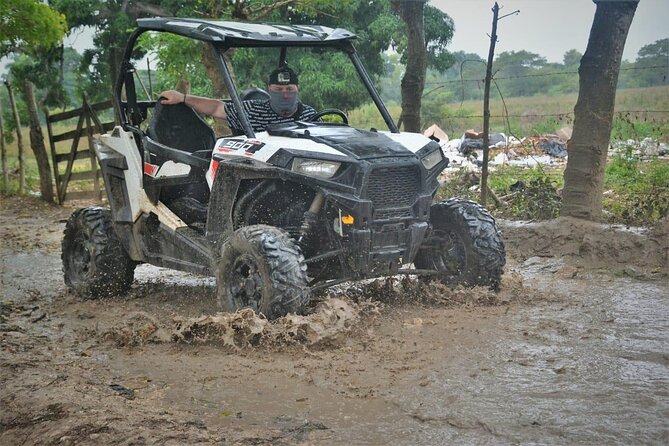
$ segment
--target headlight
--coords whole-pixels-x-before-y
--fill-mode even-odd
[[[429,170],[436,166],[442,159],[441,148],[432,152],[421,158],[422,163],[427,170]]]
[[[298,172],[310,176],[327,179],[334,176],[342,163],[337,162],[298,158],[294,158],[292,165],[292,171]]]

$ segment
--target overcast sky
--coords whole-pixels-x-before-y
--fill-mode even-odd
[[[520,9],[520,14],[507,17],[498,22],[496,52],[526,50],[543,56],[550,62],[562,62],[564,53],[570,49],[575,49],[582,53],[585,51],[596,7],[592,0],[498,0],[501,16]],[[492,8],[495,0],[430,0],[430,4],[447,13],[455,21],[455,34],[448,50],[471,52],[487,59],[492,23]],[[640,48],[657,40],[669,37],[669,0],[640,0],[627,38],[623,59],[634,61]]]

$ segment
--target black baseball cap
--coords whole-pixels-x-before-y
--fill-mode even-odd
[[[269,84],[275,84],[282,85],[293,84],[298,85],[298,76],[293,70],[286,66],[283,66],[272,71],[269,77]]]

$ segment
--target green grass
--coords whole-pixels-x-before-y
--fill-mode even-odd
[[[558,217],[561,201],[558,191],[563,185],[562,169],[537,166],[529,169],[516,166],[500,166],[490,170],[488,184],[491,190],[506,203],[506,206],[495,207],[493,198],[489,198],[488,207],[496,217],[520,220],[543,220]],[[459,197],[479,201],[479,190],[472,190],[471,185],[479,182],[471,181],[471,174],[461,173],[450,178],[442,186],[438,192],[436,199],[440,200],[451,197]]]
[[[491,99],[491,131],[512,134],[519,138],[535,134],[553,133],[563,127],[573,127],[573,112],[577,99],[577,94],[557,96],[541,96],[505,98],[506,110],[499,96],[493,95]],[[624,89],[617,91],[612,137],[620,140],[654,137],[665,142],[669,141],[669,86]],[[483,108],[482,101],[448,102],[432,103],[430,98],[423,98],[422,120],[424,129],[435,123],[449,134],[450,138],[459,138],[469,127],[481,131]],[[352,121],[357,127],[386,129],[385,124],[372,104],[368,104],[348,113]],[[401,110],[398,104],[391,102],[386,104],[392,117],[397,120]]]
[[[653,223],[669,214],[669,163],[663,160],[657,159],[643,162],[626,156],[616,156],[608,164],[606,168],[604,188],[605,190],[603,204],[607,220],[632,225],[641,225]]]
[[[13,141],[5,144],[7,163],[7,169],[9,173],[9,181],[7,185],[0,174],[0,193],[6,195],[19,194],[19,155],[18,142],[15,131],[13,133]],[[23,127],[21,133],[23,142],[24,158],[24,167],[26,183],[26,192],[38,192],[40,187],[37,163],[30,144],[29,128]],[[83,181],[71,182],[67,189],[71,190],[83,190],[92,189],[92,180],[84,180]],[[78,172],[90,170],[90,161],[82,159],[74,161],[72,172]],[[44,142],[49,159],[51,172],[53,177],[53,166],[47,128],[43,126],[42,130]],[[56,142],[56,153],[70,153],[72,140]],[[60,134],[76,128],[76,120],[71,125],[59,124],[53,127],[54,134]],[[79,141],[79,150],[87,147],[88,143],[85,137]],[[67,162],[61,162],[59,166],[61,175],[65,172]],[[56,193],[55,180],[54,181],[54,194]]]
[[[669,161],[656,158],[648,161],[643,161],[622,155],[612,158],[607,165],[604,178],[603,219],[608,222],[633,226],[652,225],[669,214]],[[505,202],[506,206],[495,207],[493,200],[489,198],[488,207],[496,217],[512,219],[531,220],[540,220],[558,217],[561,202],[560,191],[564,186],[563,167],[556,168],[538,167],[530,169],[512,166],[502,166],[491,170],[488,183],[493,192]],[[472,190],[471,186],[478,183],[478,178],[472,181],[470,173],[462,172],[452,176],[441,186],[435,199],[439,200],[451,197],[459,197],[479,201],[479,192]],[[516,187],[522,182],[522,188]]]

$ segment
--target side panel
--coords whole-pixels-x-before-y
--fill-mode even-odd
[[[161,202],[154,204],[150,201],[142,187],[143,177],[143,163],[132,133],[126,132],[120,127],[116,127],[111,133],[100,136],[95,145],[95,149],[102,169],[115,227],[124,246],[133,260],[149,262],[156,265],[205,274],[210,270],[209,253],[204,238],[188,228],[187,224],[176,215]]]
[[[99,137],[99,144],[95,145],[98,158],[103,166],[103,173],[107,181],[107,174],[113,174],[113,169],[107,169],[111,164],[111,159],[120,157],[126,161],[123,172],[123,184],[127,191],[126,203],[118,202],[118,193],[108,191],[109,199],[115,221],[134,222],[139,218],[145,203],[148,199],[142,188],[143,163],[132,133],[124,131],[121,127],[116,127],[112,132]]]

